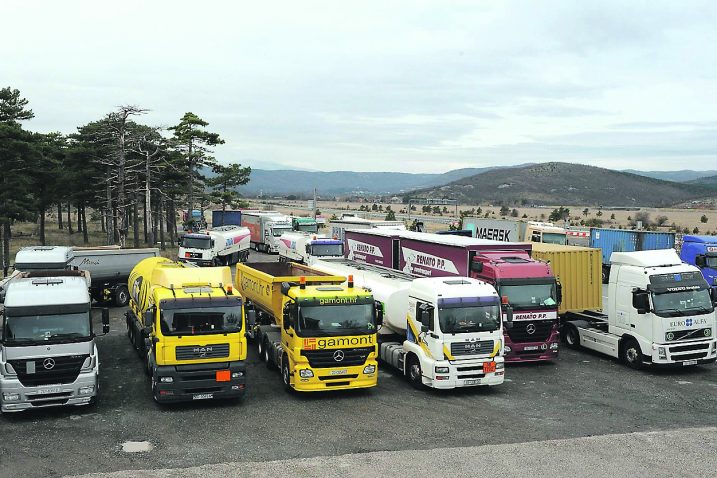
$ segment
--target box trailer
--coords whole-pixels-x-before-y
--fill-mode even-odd
[[[212,212],[212,228],[223,226],[237,226],[241,225],[241,218],[242,210],[216,210]]]
[[[397,221],[375,220],[357,217],[350,215],[344,215],[339,219],[330,221],[330,235],[344,241],[345,235],[345,231],[351,229],[371,229],[394,230],[406,230],[405,224],[401,221]]]

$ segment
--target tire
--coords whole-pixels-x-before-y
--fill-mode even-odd
[[[265,360],[264,355],[264,342],[259,337],[255,337],[256,342],[257,344],[257,348],[260,361],[264,361]]]
[[[159,397],[156,385],[156,374],[153,372],[151,375],[151,389],[153,398],[155,402],[159,403]]]
[[[114,302],[115,306],[119,307],[123,307],[128,305],[129,301],[129,293],[128,289],[126,285],[121,285],[116,288],[114,295]]]
[[[291,386],[290,381],[289,362],[288,358],[285,354],[282,358],[282,364],[281,371],[282,381],[284,385],[285,390],[292,393],[293,389]]]
[[[419,389],[423,388],[422,376],[422,372],[419,359],[414,355],[410,355],[407,363],[407,367],[406,374],[409,381],[414,388]]]
[[[629,367],[636,370],[642,369],[644,365],[643,361],[642,352],[638,342],[634,339],[628,337],[621,345],[620,353],[622,361]]]
[[[565,326],[565,335],[564,333],[565,342],[569,347],[575,349],[579,348],[580,344],[580,338],[579,333],[576,326],[570,324]]]
[[[272,348],[269,343],[268,340],[264,339],[263,346],[264,352],[263,356],[263,360],[266,364],[267,368],[272,369],[276,368],[271,357],[271,350]]]
[[[602,270],[602,283],[604,284],[608,284],[609,282],[609,277],[610,269],[606,267],[603,267]]]

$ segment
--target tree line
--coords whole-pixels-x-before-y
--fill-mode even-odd
[[[178,209],[186,208],[185,228],[195,228],[192,212],[198,205],[202,210],[214,202],[224,208],[242,205],[236,187],[249,181],[251,168],[237,163],[226,165],[219,164],[212,155],[212,148],[225,142],[218,134],[207,130],[208,122],[191,112],[185,113],[176,125],[167,128],[142,124],[136,121],[150,110],[132,105],[120,106],[99,119],[78,127],[73,134],[31,132],[22,125],[35,117],[29,103],[16,88],[0,88],[0,233],[2,237],[2,265],[7,271],[13,223],[24,221],[38,222],[38,243],[46,245],[46,216],[56,208],[59,229],[67,228],[69,233],[82,233],[84,243],[88,243],[87,212],[100,222],[106,243],[138,247],[143,243],[150,245],[176,242]],[[72,219],[73,208],[76,214],[76,225]],[[203,174],[211,169],[210,178]]]

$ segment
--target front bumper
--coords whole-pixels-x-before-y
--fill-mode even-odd
[[[199,259],[195,258],[178,258],[178,262],[189,263],[194,264],[198,266],[213,266],[214,264],[212,260]]]
[[[717,360],[717,340],[713,339],[705,340],[683,342],[664,344],[652,344],[650,360],[652,364],[657,367],[676,367],[698,365],[712,363]]]
[[[61,406],[78,406],[89,405],[97,395],[98,389],[98,375],[96,370],[79,374],[77,379],[72,384],[60,384],[25,387],[16,377],[0,377],[0,407],[3,413],[12,412],[17,412],[25,410]],[[17,399],[8,400],[4,398],[10,395],[18,395]],[[80,389],[85,389],[85,393],[80,394]],[[91,386],[91,392],[88,391]]]
[[[433,370],[429,371],[423,371],[424,375],[423,380],[424,385],[437,389],[449,389],[479,386],[490,386],[499,385],[504,382],[504,368],[496,368],[495,372],[484,373],[484,363],[495,361],[497,367],[504,367],[504,360],[501,356],[493,358],[451,361],[436,361],[433,366]],[[435,368],[448,367],[450,373],[435,373]]]
[[[292,383],[295,390],[299,392],[314,392],[332,390],[341,390],[369,388],[377,386],[378,368],[377,361],[368,359],[363,365],[344,367],[320,368],[311,368],[308,363],[297,363],[293,368],[293,376]],[[315,376],[308,378],[302,378],[300,374],[301,370],[311,370]],[[374,373],[363,374],[365,368],[373,366]]]
[[[560,333],[557,327],[554,327],[549,337],[544,342],[513,342],[506,332],[504,335],[505,357],[505,363],[522,363],[555,360],[559,354]]]
[[[228,399],[244,397],[246,386],[246,367],[244,361],[173,366],[156,366],[156,398],[159,403],[169,403],[210,399]],[[230,375],[239,374],[236,378],[232,377],[229,381],[217,381],[217,372],[229,370]],[[172,383],[162,382],[161,377],[172,377]]]

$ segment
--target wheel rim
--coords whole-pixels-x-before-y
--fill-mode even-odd
[[[125,304],[127,302],[128,296],[127,298],[127,293],[123,291],[120,291],[119,295],[119,299],[121,304]]]
[[[629,346],[626,350],[626,357],[629,363],[636,363],[638,360],[638,353],[635,347],[633,346]]]
[[[290,381],[288,365],[285,364],[282,368],[283,368],[283,372],[282,375],[284,380],[284,384],[288,386],[290,385]]]
[[[575,341],[574,332],[571,330],[570,329],[566,335],[566,340],[569,345],[574,345],[575,343]]]
[[[266,362],[269,363],[270,358],[269,349],[269,348],[265,346],[264,349],[264,357]]]
[[[421,371],[420,373],[420,368],[419,364],[413,362],[410,368],[410,376],[413,381],[416,381],[420,379]]]

